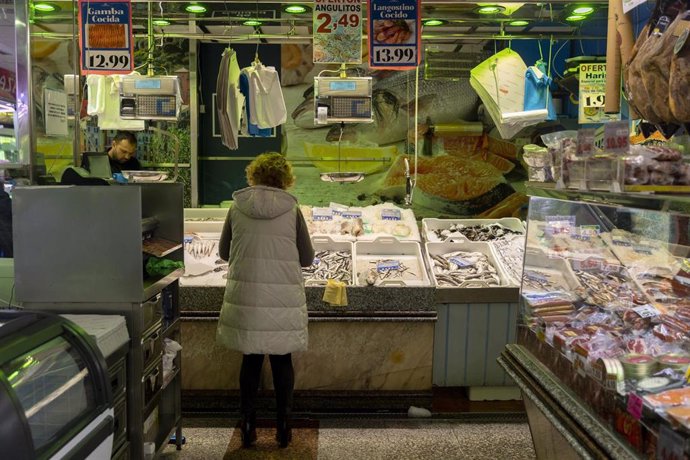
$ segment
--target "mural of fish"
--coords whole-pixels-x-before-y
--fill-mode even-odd
[[[414,115],[415,103],[415,70],[409,71],[381,71],[373,73],[374,82],[372,100],[374,115],[374,123],[346,125],[343,140],[359,143],[372,143],[383,145],[405,140],[409,119]],[[424,122],[429,118],[435,123],[444,123],[462,120],[468,121],[477,120],[477,109],[480,101],[476,93],[471,87],[467,78],[455,81],[437,80],[425,80],[421,72],[419,76],[418,107],[418,121]],[[314,126],[313,87],[304,92],[304,101],[291,113],[296,126],[307,129],[319,128]],[[326,136],[326,140],[337,141],[340,133],[340,127],[336,126],[331,128]]]

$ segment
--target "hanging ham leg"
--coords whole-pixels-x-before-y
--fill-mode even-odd
[[[661,31],[661,35],[653,34],[647,41],[652,43],[642,61],[641,72],[643,83],[651,99],[651,105],[658,118],[667,123],[677,123],[669,104],[669,81],[674,45],[677,39],[675,33],[683,19],[679,14],[665,31]]]
[[[636,55],[628,66],[628,76],[626,86],[629,91],[629,98],[642,118],[652,123],[660,123],[662,121],[656,114],[652,106],[651,99],[643,82],[642,75],[642,63],[649,54],[649,50],[653,45],[652,35],[643,38],[643,42],[639,48]]]
[[[629,61],[624,63],[623,78],[624,91],[629,105],[631,109],[630,118],[633,119],[638,119],[642,115],[637,103],[636,98],[632,91],[631,84],[631,63],[635,60],[640,48],[645,42],[649,34],[651,25],[648,23],[642,30],[633,47]]]
[[[669,100],[671,111],[676,119],[685,123],[690,123],[690,38],[685,34],[689,34],[686,30],[690,31],[690,12],[686,11],[683,15],[683,19],[678,28],[679,34],[678,40],[682,40],[683,35],[686,37],[684,42],[671,44],[677,51],[672,58],[669,85]],[[681,49],[676,48],[677,44]]]

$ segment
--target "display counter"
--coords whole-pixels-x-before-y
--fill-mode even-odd
[[[663,211],[684,209],[687,198],[643,196],[635,208],[636,197],[630,194],[586,193],[588,201],[575,201],[584,197],[581,191],[535,190],[530,202],[517,343],[506,347],[499,362],[521,388],[538,457],[551,458],[557,453],[560,458],[684,458],[690,451],[690,388],[685,377],[689,364],[690,322],[687,316],[690,280],[687,215]]]
[[[319,407],[341,402],[346,408],[358,403],[346,396],[355,392],[362,407],[405,410],[410,404],[429,406],[432,385],[470,387],[471,399],[513,399],[519,397],[510,380],[495,361],[505,344],[515,340],[518,292],[517,284],[504,268],[506,251],[499,253],[487,240],[502,241],[505,232],[518,253],[515,272],[521,268],[524,225],[517,219],[479,220],[424,219],[419,232],[412,212],[389,205],[345,210],[334,205],[328,209],[303,207],[317,255],[314,265],[304,271],[305,277],[310,339],[309,352],[295,354],[296,390],[304,402],[317,392],[328,392],[328,399],[319,400]],[[219,403],[218,394],[232,395],[238,388],[240,355],[215,345],[215,330],[224,295],[226,266],[217,256],[217,243],[227,210],[195,209],[185,211],[185,264],[188,272],[181,280],[180,297],[185,364],[196,368],[184,374],[185,407],[205,408],[232,403],[228,398]],[[333,306],[323,301],[325,278],[321,270],[326,259],[334,256],[347,268],[340,278],[347,286],[347,306]],[[267,364],[262,388],[270,388],[271,380]],[[379,216],[399,214],[401,221],[385,220]],[[398,267],[409,267],[409,271],[396,277]],[[445,263],[444,267],[435,267],[436,262]],[[469,242],[476,235],[481,241]]]

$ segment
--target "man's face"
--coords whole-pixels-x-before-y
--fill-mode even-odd
[[[113,141],[111,149],[109,153],[111,157],[116,161],[120,163],[125,163],[131,158],[135,157],[136,153],[136,144],[131,144],[128,140],[124,139],[117,142]]]

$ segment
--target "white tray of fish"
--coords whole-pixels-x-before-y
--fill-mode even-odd
[[[348,285],[353,285],[353,243],[345,241],[335,241],[327,237],[320,236],[318,237],[312,237],[312,244],[315,251],[314,263],[309,267],[303,267],[302,271],[306,286],[315,286],[327,284],[327,279],[332,279],[344,282]]]
[[[431,286],[423,258],[420,244],[412,241],[400,241],[391,237],[386,238],[379,238],[374,241],[357,241],[354,245],[354,268],[356,285],[361,286],[373,285],[378,286]]]
[[[526,238],[524,234],[512,234],[504,238],[492,241],[491,244],[504,271],[510,278],[511,284],[519,286],[521,282],[524,262],[524,250]]]
[[[479,242],[490,242],[501,238],[505,235],[517,233],[521,234],[525,234],[525,228],[521,220],[516,218],[484,219],[448,219],[426,218],[422,220],[422,230],[427,242],[450,242],[455,241],[460,242],[464,241]]]
[[[521,287],[523,293],[537,293],[562,292],[574,294],[577,290],[581,289],[581,285],[567,260],[560,258],[556,258],[548,257],[543,251],[528,248],[526,253]]]
[[[180,279],[180,286],[224,286],[227,282],[227,277],[228,263],[220,259],[218,252],[219,248],[219,233],[200,233],[202,234],[185,235],[184,242],[184,253],[185,273]]]
[[[476,288],[509,286],[511,283],[499,263],[491,245],[485,242],[465,242],[455,243],[448,242],[442,243],[425,243],[427,258],[434,283],[437,288]]]
[[[184,211],[184,233],[211,232],[221,232],[228,213],[229,209],[225,208],[186,208]]]

